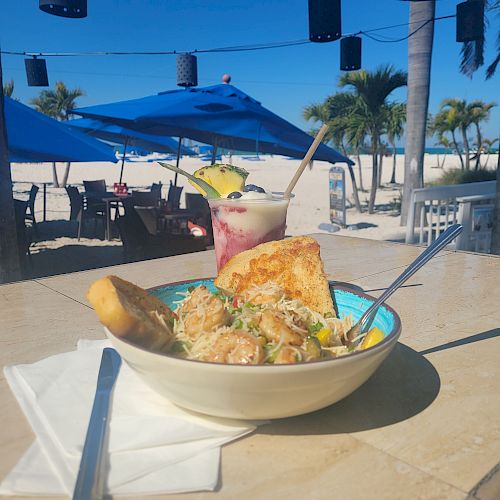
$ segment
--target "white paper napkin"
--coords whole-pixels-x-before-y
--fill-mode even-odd
[[[113,396],[109,433],[109,462],[107,493],[127,495],[169,493],[215,489],[218,480],[221,445],[253,431],[258,423],[203,417],[177,407],[145,385],[126,364],[122,363]],[[80,341],[77,351],[56,355],[33,364],[6,367],[3,373],[38,438],[0,485],[0,494],[71,495],[74,487],[95,392],[97,377],[103,348],[111,345],[106,341]]]

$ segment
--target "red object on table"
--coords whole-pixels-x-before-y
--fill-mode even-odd
[[[118,196],[124,196],[128,195],[128,188],[126,183],[114,183],[114,194]]]

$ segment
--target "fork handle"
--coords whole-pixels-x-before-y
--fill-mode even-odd
[[[369,308],[363,315],[359,321],[362,334],[366,325],[371,323],[370,319],[372,314],[376,311],[379,306],[383,303],[405,282],[433,257],[462,232],[463,228],[462,224],[454,224],[447,229],[429,246],[404,270],[385,291]]]

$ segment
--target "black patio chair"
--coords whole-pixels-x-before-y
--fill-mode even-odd
[[[104,179],[99,179],[101,180],[83,181],[83,183],[85,192],[106,192],[106,183]]]
[[[124,259],[125,262],[131,262],[139,260],[144,260],[192,252],[204,250],[206,247],[203,241],[190,235],[174,235],[167,233],[157,232],[155,235],[150,232],[138,212],[149,207],[144,207],[134,206],[131,198],[123,200],[124,211],[124,215],[120,216],[116,221],[123,245]]]
[[[20,260],[21,270],[23,277],[26,277],[28,269],[32,265],[30,248],[31,242],[31,236],[25,222],[28,208],[28,201],[14,199],[14,208],[16,227],[18,252]]]
[[[153,207],[158,208],[160,200],[156,192],[148,191],[137,191],[133,190],[131,194],[130,200],[132,201],[134,206],[149,207]]]
[[[32,226],[36,237],[38,238],[39,235],[35,217],[35,204],[36,196],[39,190],[39,188],[37,185],[33,184],[30,190],[29,198],[27,204],[27,209],[25,217],[25,221],[29,222]]]
[[[162,183],[160,182],[158,183],[153,183],[150,188],[150,193],[156,193],[158,206],[160,205],[162,192]]]
[[[189,193],[185,193],[185,201],[187,210],[195,215],[194,216],[192,222],[205,228],[207,232],[206,241],[207,239],[207,245],[213,245],[213,232],[210,208],[207,200],[201,194]]]
[[[180,186],[176,186],[172,184],[172,181],[170,181],[169,192],[168,190],[167,200],[167,204],[170,208],[171,210],[175,210],[179,209],[180,205],[181,194],[183,189],[184,188]]]
[[[101,203],[89,203],[89,199],[80,193],[77,187],[73,186],[67,186],[66,191],[70,200],[70,221],[77,221],[77,237],[79,242],[85,220],[92,219],[94,220],[94,237],[97,233],[97,224],[99,220],[101,220],[104,228],[106,221],[105,204]]]

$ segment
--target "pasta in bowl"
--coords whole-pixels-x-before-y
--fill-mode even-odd
[[[375,317],[374,326],[383,333],[383,339],[373,346],[350,352],[341,344],[341,335],[351,322],[357,320],[375,299],[365,294],[348,288],[330,286],[338,311],[338,318],[320,317],[300,307],[283,297],[274,297],[273,301],[263,303],[254,297],[251,301],[244,297],[234,303],[232,298],[211,295],[218,292],[212,280],[198,280],[166,285],[150,290],[150,294],[178,313],[173,320],[175,337],[166,351],[158,352],[112,333],[106,328],[106,334],[122,357],[152,388],[176,404],[191,410],[215,416],[248,419],[267,419],[287,417],[314,411],[334,403],[350,394],[369,378],[393,348],[400,334],[401,326],[397,313],[388,306],[382,306]],[[211,300],[215,296],[224,306],[215,304],[219,325],[211,331],[218,333],[201,338],[192,332],[201,330],[197,324],[191,331],[190,322],[204,322],[209,318],[205,307]],[[288,313],[299,327],[279,330],[290,325]],[[272,286],[264,292],[271,296],[277,291]],[[328,329],[328,343],[319,333]],[[181,315],[198,310],[198,316]],[[260,315],[258,326],[252,322]],[[227,349],[227,343],[231,344],[236,349]],[[273,324],[276,318],[284,321]],[[193,318],[186,323],[187,316]]]

